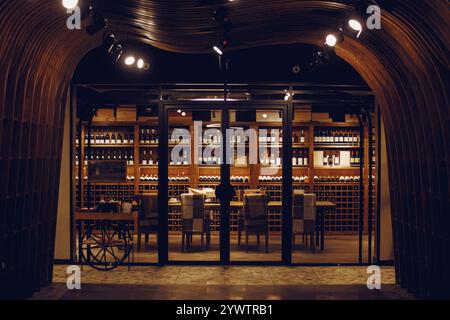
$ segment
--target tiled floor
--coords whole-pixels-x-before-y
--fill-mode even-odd
[[[335,263],[358,263],[358,235],[325,235],[325,248],[322,252],[318,246],[314,252],[301,241],[301,237],[298,237],[292,257],[293,263],[316,263],[320,264]],[[237,235],[233,232],[230,239],[231,257],[232,261],[281,261],[281,234],[271,233],[269,241],[269,253],[265,253],[264,248],[264,239],[261,239],[261,243],[259,247],[255,243],[255,235],[251,236],[247,252],[243,244],[240,248],[237,244]],[[193,244],[188,252],[181,252],[181,236],[178,232],[169,236],[169,259],[173,261],[220,261],[220,247],[218,233],[213,233],[211,245],[207,250],[202,250],[200,246],[200,237],[195,235]],[[141,252],[134,251],[134,262],[156,263],[158,258],[156,237],[153,234],[148,245],[142,240]],[[363,257],[367,257],[367,237],[364,236],[362,250]],[[242,243],[244,244],[245,236]]]
[[[85,266],[81,274],[82,289],[69,291],[66,286],[66,266],[56,265],[54,272],[54,283],[35,295],[34,299],[188,299],[192,300],[213,299],[368,299],[411,299],[412,297],[397,286],[394,279],[394,269],[390,267],[384,267],[381,274],[382,286],[381,290],[368,290],[366,286],[367,276],[366,267],[254,267],[232,266],[228,267],[216,266],[195,267],[189,266],[141,267],[133,267],[130,272],[126,267],[120,267],[114,270],[106,272],[97,271]]]

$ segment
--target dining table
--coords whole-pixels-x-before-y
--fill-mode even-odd
[[[328,201],[317,201],[316,204],[316,245],[320,245],[320,250],[324,251],[325,245],[325,214],[328,210],[333,212],[336,208],[336,204],[332,202]],[[221,206],[221,202],[210,202],[206,201],[204,204],[205,209],[212,210],[219,210]],[[282,209],[282,201],[268,201],[268,209]],[[244,204],[243,201],[230,201],[230,208],[235,209],[242,209]],[[178,201],[169,201],[169,208],[177,208],[181,207],[181,202],[177,200]]]

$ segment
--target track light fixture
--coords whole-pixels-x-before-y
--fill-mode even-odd
[[[289,100],[295,95],[287,90],[285,90],[285,93],[284,100],[287,101]]]
[[[139,60],[138,58],[137,64],[137,68],[139,69],[143,69],[144,67],[144,61],[141,57]]]
[[[326,34],[328,35],[326,36],[325,41],[325,45],[329,47],[334,47],[339,43],[343,42],[344,40],[344,38],[340,30],[339,32]]]
[[[112,33],[106,33],[106,31],[103,37],[103,46],[107,53],[110,54],[112,51],[114,47],[118,42],[114,34]]]
[[[325,41],[325,44],[330,47],[334,47],[337,43],[337,37],[333,34],[328,34]]]
[[[145,62],[145,61],[142,57],[136,58],[135,55],[131,54],[127,54],[124,59],[123,61],[126,66],[129,67],[136,66],[136,68],[140,70],[144,69],[145,70],[149,69],[149,64]]]
[[[111,53],[114,57],[114,62],[117,63],[119,61],[123,54],[123,46],[119,43],[117,43],[113,48],[111,52]]]
[[[86,28],[86,32],[91,36],[105,28],[107,24],[107,20],[101,14],[97,12],[94,12],[91,24],[87,27]]]
[[[213,49],[217,54],[221,56],[222,54],[223,56],[223,52],[222,49],[220,45],[217,45],[213,46]]]
[[[348,25],[353,31],[357,32],[356,38],[359,38],[363,30],[363,28],[362,24],[358,19],[352,18],[348,20]]]
[[[126,57],[124,61],[124,63],[128,66],[130,66],[134,64],[136,59],[135,58],[134,56],[130,55]]]
[[[213,46],[213,49],[217,54],[222,55],[223,55],[224,51],[226,48],[231,42],[231,36],[225,33],[223,36],[223,38],[217,45]]]
[[[103,36],[103,47],[107,54],[113,57],[113,60],[116,64],[121,57],[123,53],[123,47],[120,43],[115,35],[111,32],[105,32]]]

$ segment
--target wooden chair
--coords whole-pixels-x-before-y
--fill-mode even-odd
[[[310,247],[313,252],[315,249],[315,243],[314,239],[315,231],[316,209],[316,194],[306,194],[302,191],[295,191],[293,197],[293,207],[292,211],[293,225],[293,247],[292,252],[295,248],[295,241],[296,235],[302,234],[304,242],[306,238],[306,244],[308,244],[308,237],[310,237]]]
[[[182,194],[181,197],[182,221],[182,253],[185,249],[188,250],[189,246],[192,242],[192,236],[195,234],[201,234],[201,244],[202,250],[204,247],[204,236],[206,235],[208,243],[210,228],[210,219],[205,215],[205,211],[204,204],[205,199],[204,195],[198,194]]]
[[[149,243],[149,237],[151,233],[158,233],[158,218],[159,214],[158,209],[158,194],[150,194],[146,195],[142,195],[140,199],[139,213],[138,232],[138,239],[137,250],[139,253],[141,246],[141,237],[143,233],[145,236],[145,244]]]
[[[265,252],[268,253],[269,251],[269,242],[268,235],[269,237],[268,226],[268,199],[265,195],[261,194],[245,194],[244,197],[244,205],[242,210],[239,214],[242,220],[242,224],[238,228],[238,243],[240,246],[241,240],[241,232],[245,230],[246,240],[246,251],[248,251],[248,247],[249,237],[250,234],[256,234],[258,247],[260,243],[260,234],[265,234]]]

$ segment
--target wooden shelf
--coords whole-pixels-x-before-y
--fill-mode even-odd
[[[359,146],[351,145],[328,145],[314,144],[314,148],[317,149],[359,149]]]
[[[302,128],[304,132],[305,143],[293,142],[291,147],[303,153],[306,149],[309,165],[292,166],[294,175],[298,176],[305,175],[309,177],[308,182],[292,181],[293,189],[316,193],[319,201],[334,201],[338,206],[334,213],[326,212],[326,230],[335,232],[357,232],[359,224],[359,182],[313,182],[313,176],[355,176],[359,175],[359,165],[343,167],[314,166],[313,161],[314,150],[358,150],[360,146],[347,143],[314,143],[315,128],[358,128],[358,124],[350,123],[344,123],[295,122],[293,128],[299,137]],[[134,135],[134,144],[92,144],[91,148],[128,148],[133,150],[134,166],[127,166],[127,170],[135,170],[130,175],[136,177],[134,181],[115,183],[92,183],[91,194],[93,198],[91,205],[95,205],[101,196],[106,195],[112,199],[128,200],[137,195],[141,194],[158,192],[158,181],[142,181],[138,179],[142,173],[155,174],[158,168],[158,164],[148,165],[140,164],[144,148],[149,148],[158,160],[158,143],[140,143],[140,129],[149,127],[158,130],[158,118],[150,121],[122,122],[97,122],[92,124],[103,130],[108,127],[129,127],[128,131]],[[187,192],[189,187],[208,187],[215,188],[221,181],[199,181],[199,176],[219,175],[220,165],[195,164],[192,158],[190,165],[169,165],[169,175],[182,174],[189,177],[190,181],[168,181],[169,187],[167,191],[169,198],[178,198],[180,194]],[[261,168],[272,168],[281,170],[282,166],[273,167],[259,164],[250,165],[230,165],[231,175],[242,176],[249,176],[249,182],[230,182],[236,191],[236,199],[241,196],[243,190],[261,188],[265,189],[273,201],[281,201],[284,194],[282,181],[259,181],[258,177],[261,173]],[[78,207],[85,206],[87,197],[87,180],[75,181],[75,194],[81,196],[81,204],[75,196],[74,202]],[[271,210],[269,214],[269,230],[277,232],[281,230],[281,210]],[[169,230],[174,231],[181,230],[181,212],[169,211]],[[86,148],[84,139],[87,126],[83,125],[81,135],[80,144],[75,146],[79,150],[80,164],[84,157]],[[281,123],[255,123],[250,125],[243,123],[244,127],[272,129],[281,127]],[[170,129],[175,126],[193,131],[193,123],[189,121],[179,121],[175,123],[170,123]],[[364,139],[365,169],[369,166],[368,161],[372,154],[368,150],[368,139]],[[230,215],[231,230],[236,230],[237,212],[231,210]],[[220,214],[213,212],[213,230],[219,230]],[[175,142],[169,142],[169,151],[175,146],[179,145],[188,147],[191,143]],[[282,142],[264,142],[268,148],[273,147],[282,148]],[[201,142],[201,147],[212,146],[220,146],[220,143],[205,143]],[[367,204],[365,204],[364,212],[365,218],[364,224],[367,229]],[[250,142],[242,142],[242,146],[248,149]],[[368,179],[364,177],[363,182],[366,189],[368,184]],[[76,176],[78,171],[78,166],[73,166]],[[126,194],[124,189],[118,189],[127,187]],[[234,122],[233,126],[240,125]],[[92,194],[93,191],[101,194]]]

